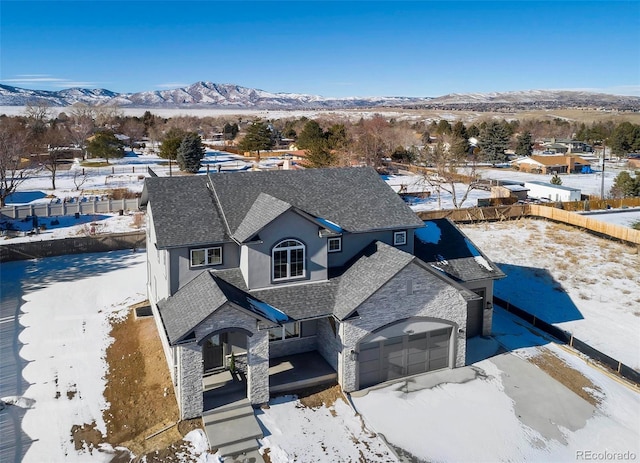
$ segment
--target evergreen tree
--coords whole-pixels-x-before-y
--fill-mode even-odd
[[[532,136],[530,132],[526,131],[517,137],[517,145],[515,150],[515,154],[519,156],[531,156],[533,149]]]
[[[347,130],[344,124],[334,124],[326,131],[325,136],[328,143],[328,148],[333,150],[336,149],[341,149],[345,147],[348,143],[348,139]]]
[[[222,131],[224,140],[232,140],[236,138],[238,131],[239,133],[239,128],[237,123],[231,124],[228,122],[226,122],[223,127]]]
[[[313,147],[317,147],[318,144],[325,140],[325,135],[322,129],[318,123],[314,120],[309,120],[304,126],[298,137],[297,142],[296,142],[299,149],[310,149]]]
[[[611,135],[609,142],[613,153],[621,155],[628,153],[632,151],[640,150],[640,126],[631,123],[627,121],[625,121],[616,126]]]
[[[92,137],[87,146],[87,151],[90,157],[104,158],[108,164],[110,158],[123,158],[125,153],[122,145],[112,132],[108,131],[103,131],[97,133]]]
[[[453,125],[451,133],[454,138],[464,139],[468,139],[469,137],[467,133],[467,129],[462,121],[458,121]]]
[[[257,151],[258,161],[260,157],[260,151],[270,149],[274,146],[274,142],[271,132],[265,123],[260,121],[254,121],[247,129],[245,136],[238,145],[239,148],[244,151]]]
[[[166,133],[162,139],[159,154],[160,157],[171,160],[176,160],[178,150],[186,133],[185,131],[179,128],[170,128]]]
[[[504,126],[500,122],[492,121],[485,126],[481,131],[478,142],[483,154],[484,160],[494,165],[498,163],[505,162],[507,159],[505,152],[509,145],[509,137]]]
[[[550,183],[554,185],[562,185],[562,180],[558,175],[556,172],[551,179],[550,182]]]
[[[203,158],[205,153],[205,149],[202,144],[202,140],[198,134],[193,132],[189,132],[184,137],[177,151],[176,159],[179,165],[180,170],[192,173],[197,173],[201,166],[201,161]]]
[[[305,159],[305,166],[315,168],[328,167],[335,164],[335,155],[333,155],[328,147],[326,140],[322,139],[323,140],[318,140],[306,148],[307,152],[307,155]]]
[[[447,120],[443,119],[438,122],[437,129],[437,131],[438,135],[449,134],[451,133],[452,129],[450,124]]]
[[[635,178],[627,171],[623,171],[618,174],[614,180],[614,183],[611,189],[611,196],[617,198],[640,196],[640,171],[635,173]]]

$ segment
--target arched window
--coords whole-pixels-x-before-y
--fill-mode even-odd
[[[296,278],[300,278],[305,276],[305,245],[300,241],[292,239],[287,239],[277,244],[272,251],[272,272],[273,280],[282,280]]]

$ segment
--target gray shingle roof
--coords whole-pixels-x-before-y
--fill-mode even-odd
[[[366,247],[346,265],[342,273],[326,281],[282,286],[250,291],[250,294],[286,313],[292,319],[297,320],[334,315],[340,319],[347,318],[362,303],[414,259],[411,255],[389,245],[376,241]],[[217,271],[215,275],[246,290],[242,276],[238,269]]]
[[[151,205],[158,248],[175,247],[227,241],[231,239],[226,232],[226,228],[219,214],[207,185],[207,176],[186,176],[182,177],[146,178],[142,201],[143,207],[150,201]]]
[[[375,170],[368,168],[329,168],[298,171],[287,170],[256,172],[238,172],[222,175],[209,175],[210,179],[231,232],[236,232],[261,192],[281,200],[313,216],[329,220],[348,232],[360,232],[369,230],[414,227],[422,224],[418,218],[396,193],[382,180]]]
[[[248,293],[207,271],[203,271],[172,296],[157,303],[170,343],[178,342],[208,317],[226,303],[231,303],[253,313],[256,317],[268,322],[275,324],[287,321],[288,317],[276,309],[265,304],[256,297]]]
[[[464,233],[457,228],[452,222],[446,219],[425,220],[425,228],[416,230],[414,241],[414,252],[415,256],[457,281],[464,282],[487,279],[497,279],[505,277],[504,273],[479,250]]]
[[[142,205],[151,204],[158,247],[163,248],[229,241],[232,234],[247,240],[269,217],[275,218],[287,203],[312,216],[330,221],[349,233],[374,230],[415,227],[423,225],[421,221],[394,191],[370,168],[330,168],[296,171],[238,172],[205,176],[184,176],[168,178],[148,178],[145,182]],[[212,186],[212,192],[207,187],[207,180]]]
[[[259,232],[263,228],[279,216],[288,210],[292,207],[289,203],[280,200],[264,193],[260,193],[233,235],[239,242],[244,242]]]

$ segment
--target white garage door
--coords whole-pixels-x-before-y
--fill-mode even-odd
[[[359,388],[365,388],[389,380],[449,367],[450,363],[450,350],[452,327],[448,326],[433,330],[381,339],[381,336],[359,344],[358,366],[359,372]]]

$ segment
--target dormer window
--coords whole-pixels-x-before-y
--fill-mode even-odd
[[[405,231],[397,231],[393,233],[393,242],[394,246],[401,246],[406,244],[407,242],[407,232]]]
[[[272,276],[274,281],[291,279],[296,278],[301,278],[305,276],[305,245],[300,241],[292,239],[287,239],[277,244],[272,251]]]

